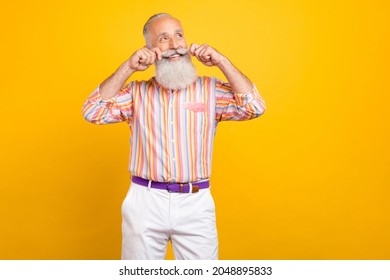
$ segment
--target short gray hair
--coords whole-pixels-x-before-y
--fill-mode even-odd
[[[143,28],[143,33],[147,46],[151,47],[151,43],[149,39],[149,30],[150,24],[159,18],[167,16],[169,17],[173,17],[170,14],[166,13],[159,13],[150,17],[145,24]]]

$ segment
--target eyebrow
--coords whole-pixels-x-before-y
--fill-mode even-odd
[[[168,32],[163,32],[159,34],[158,37],[164,36],[165,35],[169,35]],[[182,29],[178,29],[177,30],[176,29],[174,33],[176,34],[177,33],[183,33],[183,30]]]
[[[158,37],[161,37],[167,35],[169,34],[167,32],[163,32],[159,34]]]

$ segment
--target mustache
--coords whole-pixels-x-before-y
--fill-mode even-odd
[[[169,50],[168,50],[164,52],[162,52],[162,57],[167,58],[168,58],[173,55],[178,54],[182,56],[186,55],[189,51],[189,49],[185,48],[177,48],[179,49]]]

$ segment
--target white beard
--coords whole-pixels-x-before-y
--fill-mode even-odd
[[[197,77],[196,70],[194,66],[188,53],[177,60],[171,61],[165,58],[156,61],[156,77],[157,82],[167,89],[171,89],[173,90],[186,88],[190,84],[194,83]]]

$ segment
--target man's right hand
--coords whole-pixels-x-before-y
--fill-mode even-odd
[[[160,60],[162,58],[162,54],[160,49],[158,48],[154,48],[150,49],[146,47],[143,47],[135,52],[128,60],[128,65],[132,71],[144,71],[158,59]]]
[[[100,93],[103,99],[108,99],[113,97],[119,93],[124,84],[133,73],[137,71],[144,71],[158,59],[162,59],[162,51],[158,48],[154,48],[150,49],[145,47],[136,51],[129,59],[122,63],[120,67],[114,73],[101,83],[99,87]]]

